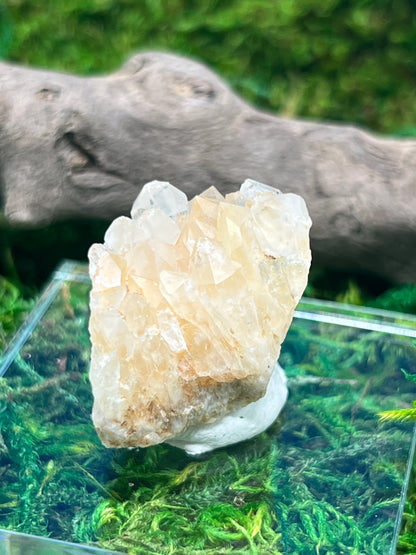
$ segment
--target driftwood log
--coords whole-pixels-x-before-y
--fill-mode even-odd
[[[394,281],[416,281],[416,141],[378,138],[353,127],[283,119],[257,111],[240,99],[213,73],[205,67],[188,59],[168,54],[151,52],[134,56],[116,73],[103,77],[85,78],[0,64],[0,189],[5,215],[13,225],[41,226],[54,221],[72,218],[112,218],[127,212],[143,184],[154,179],[170,181],[191,196],[214,184],[224,193],[236,188],[248,177],[301,195],[306,199],[313,222],[311,236],[314,259],[327,266],[374,273]]]

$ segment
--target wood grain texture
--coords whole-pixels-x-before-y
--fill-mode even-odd
[[[284,192],[298,193],[305,198],[313,221],[311,240],[315,260],[330,267],[377,274],[393,281],[416,281],[416,141],[379,138],[354,127],[283,119],[257,111],[243,101],[212,71],[189,59],[165,53],[150,52],[133,56],[119,71],[108,76],[87,78],[0,64],[0,188],[6,217],[14,225],[35,227],[70,218],[112,218],[127,213],[143,184],[154,179],[169,181],[191,197],[213,184],[223,193],[234,190],[248,177],[275,186]]]

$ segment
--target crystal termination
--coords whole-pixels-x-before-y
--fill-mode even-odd
[[[310,219],[303,198],[247,179],[238,191],[223,197],[213,186],[189,202],[185,194],[168,183],[156,181],[146,184],[132,207],[131,218],[122,216],[113,221],[105,235],[104,244],[93,244],[89,251],[90,273],[92,279],[90,331],[92,346],[90,377],[94,395],[93,422],[102,441],[108,447],[143,447],[167,441],[192,453],[198,453],[254,436],[272,423],[286,400],[287,392],[284,373],[276,363],[295,308],[306,286],[311,257],[309,246]]]

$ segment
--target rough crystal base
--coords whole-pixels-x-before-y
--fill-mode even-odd
[[[264,431],[275,421],[286,401],[288,392],[287,390],[285,373],[277,362],[275,368],[268,384],[266,392],[262,398],[224,416],[211,424],[206,424],[199,427],[192,427],[167,442],[172,445],[184,449],[189,455],[198,455],[214,449],[237,443],[254,437]]]

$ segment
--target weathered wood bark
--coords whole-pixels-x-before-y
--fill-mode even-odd
[[[153,179],[168,180],[191,196],[213,184],[223,192],[233,190],[249,177],[301,195],[306,199],[313,220],[312,247],[315,259],[329,266],[376,273],[392,280],[413,281],[416,277],[416,142],[377,138],[356,128],[282,119],[256,111],[241,100],[214,74],[203,66],[187,59],[162,53],[146,53],[135,56],[118,72],[107,77],[85,78],[0,64],[0,151],[1,189],[5,214],[12,224],[38,226],[71,217],[112,218],[128,211],[142,185]]]

